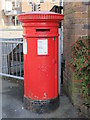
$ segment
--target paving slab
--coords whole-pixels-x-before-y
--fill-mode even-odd
[[[2,114],[3,118],[78,118],[78,112],[71,103],[69,99],[63,90],[63,86],[62,88],[61,92],[62,91],[60,98],[60,106],[54,111],[50,113],[39,114],[30,112],[29,110],[24,109],[23,104],[23,85],[18,83],[19,82],[15,82],[11,80],[2,80]]]

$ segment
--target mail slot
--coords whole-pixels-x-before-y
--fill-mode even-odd
[[[36,32],[50,32],[50,29],[36,29]]]

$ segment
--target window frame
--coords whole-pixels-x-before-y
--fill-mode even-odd
[[[55,1],[51,0],[51,3],[54,3],[58,1],[59,0],[53,0]]]
[[[39,1],[40,4],[45,3],[45,0],[41,0],[44,2],[40,2],[42,1],[40,0]]]

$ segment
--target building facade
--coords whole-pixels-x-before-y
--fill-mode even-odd
[[[17,15],[20,13],[21,13],[21,1],[19,0],[15,1],[17,0],[1,0],[0,2],[1,2],[0,6],[1,5],[0,9],[1,7],[0,11],[1,15],[1,23],[2,27],[9,26],[14,26],[18,25]]]
[[[1,16],[0,14],[1,17],[0,22],[0,26],[5,27],[16,26],[20,26],[20,23],[17,19],[17,15],[24,12],[35,11],[50,11],[54,5],[60,6],[59,5],[59,0],[0,0],[0,12]]]
[[[55,5],[59,6],[59,0],[23,0],[22,3],[22,12],[36,11],[50,11],[54,5]]]

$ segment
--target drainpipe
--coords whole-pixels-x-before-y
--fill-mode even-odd
[[[59,61],[59,73],[58,86],[59,95],[60,97],[61,89],[61,51],[62,45],[61,47],[62,43],[61,45],[62,35],[62,28],[59,28],[59,45],[58,43],[59,47],[58,45],[59,51],[59,59],[58,57]],[[62,1],[64,0],[59,0],[59,6],[63,5],[62,4]]]
[[[15,9],[17,6],[17,0],[14,0],[15,4]],[[15,27],[16,25],[16,15],[15,17]]]

